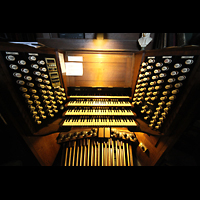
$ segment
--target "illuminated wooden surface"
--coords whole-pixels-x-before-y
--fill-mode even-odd
[[[66,52],[65,55],[65,62],[69,61],[67,60],[68,56],[82,56],[83,58],[83,76],[66,76],[67,82],[68,87],[78,86],[87,87],[95,87],[93,86],[100,87],[132,87],[133,65],[132,59],[133,55],[132,53],[123,54],[119,53],[115,54],[108,54],[100,53],[102,54],[96,53]]]

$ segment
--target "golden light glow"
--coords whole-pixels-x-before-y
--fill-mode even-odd
[[[103,40],[104,38],[104,33],[97,33],[97,37],[96,35],[97,39],[98,40]]]
[[[106,48],[104,47],[106,43],[106,40],[104,40],[104,33],[98,33],[96,34],[96,38],[94,41],[93,39],[93,43],[96,49],[100,50]]]
[[[99,58],[102,58],[102,54],[97,54]]]
[[[95,49],[100,50],[105,48],[106,40],[103,40],[99,39],[101,40],[97,39],[95,40],[93,40],[93,42]]]

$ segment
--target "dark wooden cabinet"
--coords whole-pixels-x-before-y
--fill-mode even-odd
[[[104,33],[103,36],[103,40],[97,40],[97,33],[85,33],[85,39],[73,39],[59,38],[58,33],[37,33],[37,41],[55,49],[61,49],[66,51],[69,50],[84,50],[89,51],[87,50],[98,51],[108,51],[123,52],[125,51],[136,52],[140,50],[140,47],[137,40],[138,40],[141,34],[139,33]],[[148,50],[152,49],[153,45],[153,41],[145,48]],[[154,33],[152,33],[151,36],[154,40]]]

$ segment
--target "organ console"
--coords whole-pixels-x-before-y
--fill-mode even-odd
[[[42,165],[51,165],[52,161],[44,160],[53,156],[54,160],[61,145],[62,148],[62,165],[67,166],[124,166],[145,165],[157,165],[164,154],[175,142],[189,125],[199,111],[197,108],[200,97],[198,92],[200,83],[199,81],[200,47],[167,48],[160,50],[152,50],[133,53],[102,54],[105,58],[106,67],[95,60],[100,59],[100,54],[79,52],[65,52],[43,47],[38,49],[21,45],[2,43],[0,47],[0,66],[1,96],[5,97],[0,100],[2,114],[18,131]],[[68,55],[83,56],[83,76],[68,76],[62,71],[58,53],[63,53],[65,62],[68,62]],[[47,153],[51,145],[55,152]],[[44,149],[42,154],[41,148],[45,142]],[[93,69],[89,63],[94,62]]]

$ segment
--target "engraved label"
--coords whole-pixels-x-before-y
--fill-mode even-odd
[[[6,54],[19,55],[19,53],[17,52],[6,52]]]
[[[172,56],[162,56],[162,58],[172,58]]]
[[[182,59],[192,58],[193,60],[194,56],[181,56],[181,60]]]
[[[38,56],[38,54],[36,53],[27,53],[29,54],[27,55]]]

